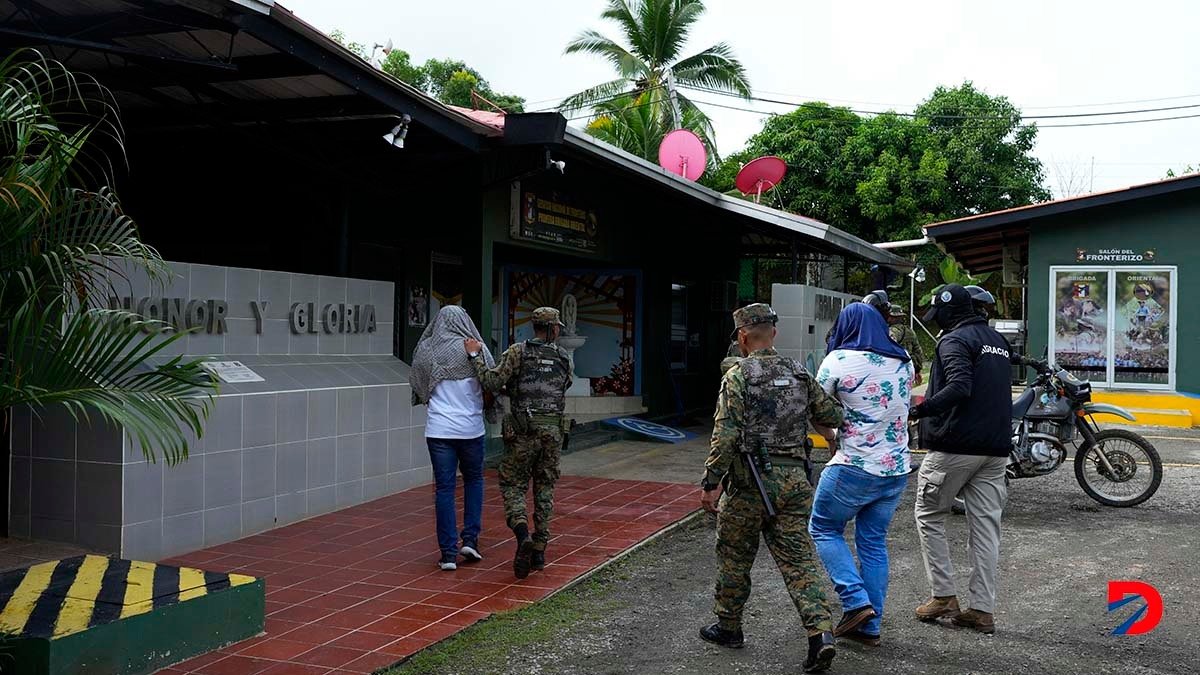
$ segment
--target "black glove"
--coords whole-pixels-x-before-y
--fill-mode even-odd
[[[925,416],[924,409],[924,403],[922,403],[917,405],[910,408],[909,420],[912,421],[919,420]]]

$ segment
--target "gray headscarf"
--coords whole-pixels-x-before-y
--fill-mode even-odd
[[[455,305],[443,306],[425,329],[415,349],[410,377],[414,404],[427,404],[434,388],[440,381],[476,378],[476,373],[467,356],[463,344],[465,339],[472,338],[483,343],[482,337],[468,314],[462,307]],[[482,356],[490,369],[495,366],[494,358],[485,343]],[[488,410],[488,419],[492,418],[493,410]]]

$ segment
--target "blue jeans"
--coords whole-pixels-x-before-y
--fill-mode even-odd
[[[464,485],[464,506],[462,538],[464,545],[476,546],[481,527],[481,517],[484,487],[483,474],[484,436],[472,439],[454,439],[426,438],[430,455],[436,487],[435,505],[438,542],[443,556],[457,557],[459,535],[457,528],[455,508],[456,471],[461,471]]]
[[[853,610],[870,604],[878,615],[858,629],[873,635],[879,635],[888,583],[889,565],[886,538],[894,514],[907,483],[908,475],[885,477],[876,476],[854,466],[834,465],[824,469],[815,493],[809,530],[819,554],[839,596],[844,610]],[[855,542],[859,561],[856,565],[845,537],[846,524],[855,519]]]

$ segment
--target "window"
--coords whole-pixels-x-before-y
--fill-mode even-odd
[[[669,352],[670,368],[674,370],[686,370],[687,364],[688,340],[687,315],[687,286],[672,283],[671,292],[670,332]]]

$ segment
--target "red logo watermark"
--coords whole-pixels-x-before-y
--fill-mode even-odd
[[[1110,612],[1141,598],[1146,604],[1136,611],[1123,623],[1112,631],[1112,635],[1139,635],[1151,632],[1161,621],[1164,610],[1162,597],[1155,587],[1147,583],[1134,580],[1109,580],[1107,588],[1108,611]]]

